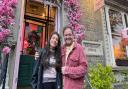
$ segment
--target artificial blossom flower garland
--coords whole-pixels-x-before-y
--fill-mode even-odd
[[[17,0],[0,0],[0,43],[2,46],[2,43],[6,41],[8,36],[9,36],[11,32],[9,28],[9,26],[14,24],[15,23],[14,18],[15,17],[14,14],[14,9],[15,9],[17,4]],[[10,48],[5,46],[3,49],[3,53],[5,54],[8,54],[10,50]]]
[[[80,18],[82,14],[80,10],[80,5],[79,0],[64,0],[64,4],[65,8],[67,11],[68,15],[67,15],[69,22],[69,26],[71,26],[73,28],[76,35],[76,36],[78,43],[81,43],[85,36],[84,33],[85,27],[84,26],[80,24]]]

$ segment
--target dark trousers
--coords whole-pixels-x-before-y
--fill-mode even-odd
[[[42,86],[43,84],[42,89],[56,89],[56,83],[54,82],[49,82],[47,83],[43,83]]]

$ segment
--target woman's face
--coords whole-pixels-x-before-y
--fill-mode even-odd
[[[51,48],[55,48],[58,44],[58,40],[59,40],[58,36],[55,34],[53,34],[50,40],[50,46]]]

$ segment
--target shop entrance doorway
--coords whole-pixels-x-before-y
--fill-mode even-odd
[[[20,62],[19,66],[18,79],[17,89],[31,89],[30,87],[30,83],[33,69],[35,60],[34,57],[35,52],[39,49],[44,47],[47,43],[50,36],[53,31],[55,31],[55,27],[56,15],[57,8],[49,5],[45,5],[45,4],[34,1],[30,1],[30,0],[26,2],[25,7],[24,21],[24,25],[22,30],[23,36],[22,35],[21,50]]]
[[[25,8],[24,24],[23,34],[24,32],[23,40],[23,50],[21,51],[24,51],[25,44],[25,40],[29,40],[29,35],[31,38],[30,34],[31,36],[31,32],[32,34],[33,32],[39,36],[39,39],[35,40],[38,41],[39,44],[35,46],[41,47],[40,48],[44,47],[48,40],[51,34],[55,29],[55,21],[56,11],[56,7],[51,7],[50,5],[46,5],[36,2],[32,1],[34,2],[31,1],[30,3],[30,1],[26,3]]]

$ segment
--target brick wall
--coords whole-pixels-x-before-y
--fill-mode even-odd
[[[92,41],[97,41],[95,42],[99,41],[103,41],[103,33],[102,24],[102,20],[101,11],[99,10],[96,12],[94,12],[94,0],[79,0],[80,2],[80,7],[82,14],[81,21],[80,19],[81,25],[82,23],[85,27],[86,28],[85,33],[85,40]],[[89,64],[104,63],[104,56],[88,56],[87,55]],[[65,10],[63,12],[63,26],[66,26],[68,23],[67,14]]]
[[[81,23],[85,25],[86,29],[85,33],[86,35],[86,40],[96,41],[103,40],[102,37],[103,39],[102,31],[101,12],[100,11],[94,12],[94,0],[80,0],[81,11],[83,15],[82,15],[81,19]]]
[[[102,29],[103,31],[102,27],[102,23],[101,12],[99,9],[97,12],[94,12],[94,0],[80,0],[81,12],[82,12],[81,23],[82,24],[86,27],[85,34],[86,35],[85,39],[89,41],[103,41],[103,34]],[[103,60],[104,58],[104,56],[87,56],[89,64],[90,65],[97,65],[95,64],[100,63],[105,64],[105,61]]]

